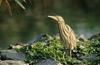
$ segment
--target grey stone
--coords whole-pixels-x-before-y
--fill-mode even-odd
[[[16,50],[0,50],[1,60],[2,58],[3,57],[14,60],[20,60],[24,61],[25,59],[25,54],[21,52],[17,52]],[[4,60],[6,60],[5,58]]]
[[[0,61],[0,65],[30,65],[26,63],[25,62],[21,61],[10,60],[6,60],[4,61]]]
[[[78,40],[83,42],[86,41],[87,41],[87,40],[83,34],[81,34],[78,39]]]
[[[43,60],[36,64],[37,65],[63,65],[59,62],[51,59],[45,59],[47,60]]]
[[[81,56],[80,58],[83,60],[92,60],[90,61],[95,60],[96,60],[97,54],[91,54],[89,55]]]
[[[40,35],[39,35],[34,38],[28,42],[26,43],[29,45],[34,45],[36,42],[43,41],[46,46],[48,44],[48,40],[49,41],[53,39],[50,35],[46,34],[42,34]]]

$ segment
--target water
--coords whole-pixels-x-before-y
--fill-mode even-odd
[[[79,35],[84,35],[84,37],[88,38],[94,34],[100,33],[100,16],[98,7],[97,9],[93,6],[97,3],[94,3],[88,2],[88,5],[87,2],[85,6],[84,7],[84,3],[80,2],[82,1],[76,0],[75,1],[74,3],[73,0],[52,0],[48,1],[44,0],[46,1],[43,0],[43,2],[39,1],[34,1],[33,6],[32,4],[33,8],[29,9],[28,9],[24,11],[20,9],[17,9],[20,11],[13,11],[13,16],[11,16],[8,14],[6,13],[9,11],[4,10],[6,9],[2,7],[0,10],[0,12],[3,12],[0,15],[1,16],[0,19],[0,46],[1,50],[3,48],[7,48],[9,44],[13,44],[18,41],[19,43],[19,41],[25,43],[29,41],[34,38],[34,37],[38,35],[48,33],[46,34],[54,35],[58,33],[58,30],[56,25],[53,21],[53,20],[47,18],[48,15],[59,15],[63,16],[66,22],[66,24],[70,25],[74,31],[75,31],[76,35],[81,36]],[[88,7],[90,7],[89,4],[91,4],[91,8]]]
[[[46,33],[52,35],[54,35],[58,33],[57,25],[52,21],[54,20],[48,19],[44,21],[46,22],[40,22],[38,21],[34,22],[34,20],[33,20],[29,22],[28,22],[29,20],[25,22],[23,21],[24,22],[20,22],[22,21],[16,22],[17,21],[13,19],[15,18],[12,18],[13,20],[10,19],[10,22],[8,18],[8,22],[6,22],[2,23],[0,30],[1,30],[1,34],[0,35],[1,35],[0,46],[1,50],[3,48],[7,48],[9,44],[14,44],[16,42],[21,42],[25,43],[29,41],[38,35]],[[96,34],[100,32],[100,28],[99,23],[97,24],[96,25],[95,20],[92,24],[91,21],[87,22],[82,22],[82,20],[80,21],[70,20],[70,22],[65,22],[70,25],[75,32],[77,36],[84,35],[85,38],[88,38],[94,34]],[[30,17],[29,19],[31,19]]]

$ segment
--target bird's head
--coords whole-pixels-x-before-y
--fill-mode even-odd
[[[64,23],[64,20],[62,16],[57,15],[55,16],[47,16],[50,18],[56,20],[57,23]]]

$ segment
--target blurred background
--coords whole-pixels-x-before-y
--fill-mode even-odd
[[[66,24],[70,25],[75,32],[78,36],[83,35],[87,38],[95,34],[100,32],[100,0],[0,0],[0,49],[8,48],[6,47],[10,44],[12,44],[18,41],[25,43],[29,41],[35,37],[35,36],[46,33],[51,35],[55,35],[59,32],[58,31],[56,24],[52,20],[47,17],[49,15],[59,15],[63,16],[66,22]]]

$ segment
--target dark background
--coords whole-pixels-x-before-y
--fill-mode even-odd
[[[10,44],[16,43],[14,42],[20,41],[24,43],[25,43],[34,38],[35,36],[46,33],[52,35],[54,35],[58,33],[57,27],[53,20],[50,19],[46,16],[51,15],[59,15],[63,16],[67,24],[71,26],[78,36],[83,35],[87,38],[94,34],[99,33],[100,31],[100,0],[26,0],[26,2],[21,2],[25,7],[27,9],[23,10],[14,0],[7,0],[9,3],[11,8],[12,16],[11,13],[8,11],[10,10],[5,2],[2,2],[0,8],[0,48],[8,48],[6,47]],[[4,1],[6,0],[2,0]]]

